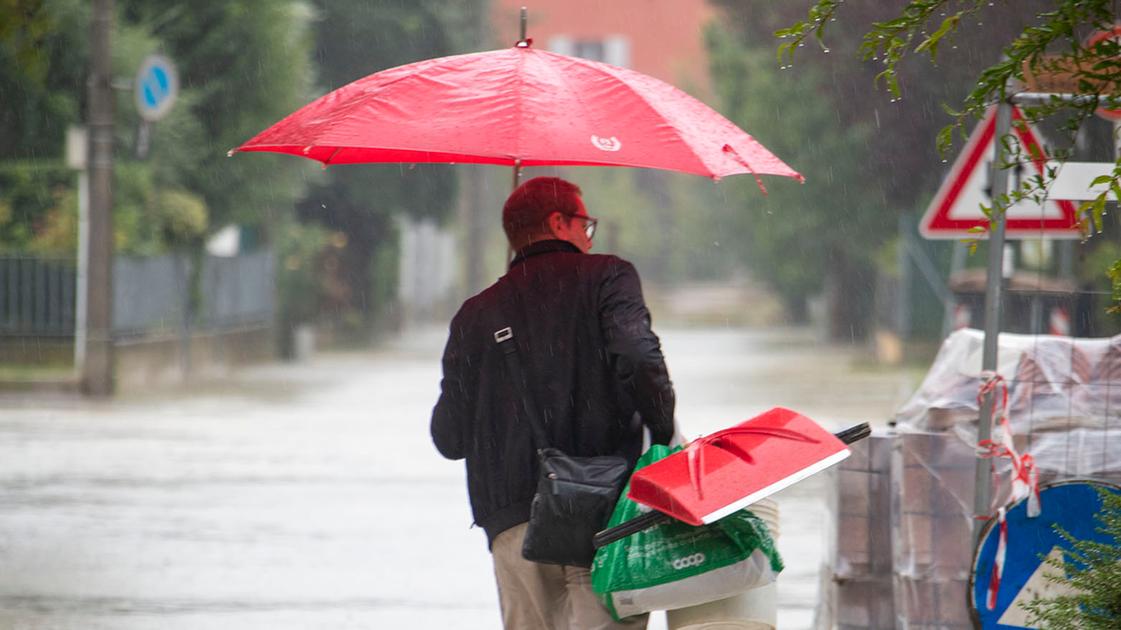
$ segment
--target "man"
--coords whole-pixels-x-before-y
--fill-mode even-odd
[[[573,456],[622,455],[633,465],[640,454],[644,424],[655,443],[668,443],[674,431],[674,393],[633,265],[615,256],[589,254],[597,223],[585,210],[579,187],[560,178],[540,177],[528,181],[513,192],[503,208],[503,228],[516,255],[504,277],[464,303],[452,321],[443,360],[442,392],[432,414],[431,433],[437,449],[448,459],[466,459],[469,494],[475,522],[485,530],[492,551],[504,624],[507,629],[568,629],[577,630],[646,627],[646,616],[615,623],[593,593],[587,568],[534,563],[523,558],[521,551],[537,479],[537,459],[527,418],[518,415],[523,393],[516,387],[494,338],[495,331],[511,326],[531,400],[537,405],[551,446]]]

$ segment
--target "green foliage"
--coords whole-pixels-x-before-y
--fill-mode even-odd
[[[396,262],[389,262],[397,251],[394,217],[403,216],[444,218],[454,210],[457,189],[455,169],[447,165],[341,165],[329,167],[324,176],[313,183],[298,208],[300,219],[346,235],[346,239],[333,280],[343,284],[331,293],[330,317],[343,328],[369,329],[396,299]],[[315,5],[314,56],[318,63],[319,83],[326,92],[380,70],[429,58],[453,54],[478,47],[471,21],[486,15],[481,0],[451,4],[437,0],[403,3],[387,0],[318,0]],[[257,155],[238,158],[256,161]],[[304,161],[303,169],[316,167]]]
[[[38,160],[0,162],[0,252],[26,252],[36,237],[37,229],[46,224],[74,183],[76,176],[59,161]]]
[[[1048,559],[1048,563],[1060,571],[1046,576],[1050,581],[1069,585],[1075,590],[1074,594],[1060,596],[1050,599],[1037,599],[1025,605],[1031,626],[1053,630],[1111,630],[1121,627],[1121,492],[1098,488],[1103,504],[1097,519],[1100,523],[1099,532],[1112,539],[1112,544],[1076,539],[1060,528],[1059,533],[1071,547],[1060,561]]]
[[[736,240],[730,232],[741,225],[734,215],[740,208],[728,206],[724,186],[696,176],[646,169],[594,167],[564,169],[535,169],[525,174],[526,178],[547,174],[557,174],[579,182],[589,213],[600,219],[594,251],[621,255],[635,264],[642,272],[644,281],[651,284],[660,284],[728,278],[743,267]],[[753,196],[760,198],[762,194],[756,191]]]
[[[51,29],[50,17],[43,11],[43,0],[0,0],[0,14],[7,18],[0,22],[0,42],[15,61],[23,67],[26,73],[41,81],[45,74],[41,56],[37,50],[44,45],[47,35]]]
[[[1115,301],[1120,301],[1117,296],[1121,296],[1121,257],[1115,259],[1108,269],[1107,274],[1111,280],[1112,290]],[[1121,314],[1121,305],[1115,304],[1109,308],[1109,312],[1113,314]]]
[[[1001,60],[979,69],[975,86],[962,100],[959,109],[948,109],[954,121],[939,133],[938,146],[944,153],[953,141],[955,129],[964,135],[966,121],[979,118],[992,103],[1008,98],[1017,85],[1025,83],[1025,73],[1070,72],[1082,98],[1071,101],[1056,98],[1024,109],[1028,121],[1035,122],[1058,117],[1071,139],[1099,107],[1121,108],[1121,44],[1111,37],[1092,44],[1086,37],[1092,33],[1111,30],[1117,21],[1117,5],[1111,0],[1059,0],[1046,10],[1027,14],[1031,21],[1004,43]],[[962,25],[974,22],[982,28],[984,16],[1005,9],[988,0],[910,0],[891,19],[872,22],[862,38],[861,50],[864,60],[881,60],[885,68],[876,76],[896,98],[901,94],[898,69],[905,58],[915,54],[925,54],[934,63],[941,49],[963,30]],[[843,3],[838,0],[816,0],[807,12],[806,18],[776,32],[776,36],[788,40],[779,45],[779,58],[791,59],[798,47],[810,37],[823,44],[827,25],[836,19]],[[1121,159],[1110,176],[1103,182],[1109,189],[1079,206],[1089,234],[1100,233],[1107,200],[1121,200]],[[1051,176],[1030,179],[1022,188],[994,201],[1000,212],[1017,200],[1042,194]],[[1024,148],[1011,136],[1005,142],[1001,160],[1008,163],[1024,160]],[[1121,286],[1114,291],[1114,303],[1121,303]]]
[[[466,3],[454,8],[445,2],[430,0],[403,4],[391,1],[333,0],[319,2],[316,13],[314,54],[319,63],[319,78],[324,90],[331,90],[383,69],[435,57],[461,52],[462,35],[451,29],[468,9],[478,8],[478,3]],[[347,228],[346,222],[365,223],[360,217],[340,215],[392,215],[405,214],[417,217],[444,217],[450,213],[456,191],[454,170],[445,165],[333,166],[323,181],[317,183],[308,195],[302,214],[336,228]],[[360,243],[367,235],[347,229],[352,242]]]
[[[185,190],[173,189],[162,189],[156,197],[153,209],[155,222],[160,226],[164,242],[173,248],[186,245],[199,243],[207,232],[208,226],[208,216],[206,204],[201,197]]]
[[[279,156],[226,157],[226,152],[309,100],[313,73],[310,55],[313,12],[306,3],[295,0],[229,0],[218,3],[192,3],[181,0],[118,0],[122,21],[149,32],[154,44],[129,56],[130,77],[143,55],[161,51],[177,64],[182,92],[170,118],[153,125],[149,162],[156,166],[153,175],[159,185],[183,189],[199,196],[207,206],[213,230],[232,222],[266,229],[288,212],[307,184],[299,161]],[[126,118],[121,128],[129,134],[120,148],[131,151],[139,122],[130,95],[118,107]]]
[[[0,136],[0,160],[60,157],[67,125],[78,123],[87,69],[88,3],[81,0],[0,0]]]
[[[182,246],[199,247],[206,232],[232,222],[265,229],[290,210],[309,179],[294,160],[270,156],[236,160],[226,158],[226,151],[309,99],[312,74],[309,31],[313,14],[305,3],[294,0],[240,0],[202,4],[173,0],[120,0],[112,35],[113,75],[129,83],[144,56],[158,51],[170,57],[179,67],[181,87],[178,101],[168,116],[151,126],[150,151],[144,160],[135,156],[140,123],[131,89],[116,90],[115,117],[114,232],[119,252],[151,255]],[[19,95],[0,106],[0,160],[17,158],[30,165],[39,157],[61,158],[66,127],[80,122],[80,105],[85,99],[90,10],[82,0],[5,0],[0,5],[0,94]],[[7,209],[0,230],[0,247],[72,254],[76,221],[76,175],[51,163],[41,175],[24,174],[9,181],[0,174],[0,205]]]
[[[277,286],[279,306],[283,317],[289,325],[314,322],[319,313],[323,288],[321,283],[323,254],[329,243],[328,232],[317,226],[288,221],[281,226],[274,233],[278,270]]]
[[[60,257],[73,256],[76,250],[78,215],[77,192],[74,183],[77,177],[74,172],[56,163],[30,163],[8,162],[0,170],[0,251],[37,253]],[[200,198],[186,191],[175,189],[158,189],[152,185],[152,170],[143,164],[118,165],[114,173],[113,186],[115,193],[114,228],[114,245],[117,252],[134,255],[155,255],[185,244],[196,244],[206,232],[207,218],[205,206]]]
[[[438,0],[411,2],[351,0],[312,3],[299,0],[230,0],[202,4],[177,0],[118,0],[112,37],[113,73],[124,83],[130,83],[142,58],[157,51],[175,61],[181,87],[177,104],[165,118],[150,126],[150,148],[145,158],[136,156],[140,123],[131,89],[116,90],[114,205],[115,241],[119,252],[154,255],[170,248],[199,248],[206,233],[234,222],[255,230],[268,242],[277,226],[285,225],[299,199],[302,217],[346,236],[333,277],[320,279],[326,286],[340,280],[350,288],[331,293],[367,317],[367,306],[391,302],[396,292],[386,260],[395,252],[393,222],[396,215],[445,217],[455,205],[455,170],[446,166],[333,168],[325,177],[314,164],[297,158],[259,154],[226,158],[226,152],[312,99],[317,78],[324,91],[386,67],[479,47],[487,12],[483,0],[451,4]],[[0,160],[18,159],[29,165],[52,157],[50,165],[9,169],[0,172],[0,248],[72,254],[76,228],[76,176],[59,165],[66,126],[80,123],[88,61],[89,6],[82,0],[0,0],[0,95],[17,95],[0,106]]]
[[[829,77],[810,66],[794,74],[776,68],[769,49],[752,46],[721,25],[713,24],[706,33],[714,83],[724,113],[778,155],[808,177],[805,185],[787,181],[768,181],[768,196],[760,196],[754,181],[742,177],[722,183],[730,189],[728,198],[740,202],[742,223],[733,231],[745,238],[744,253],[754,272],[760,275],[794,307],[822,290],[825,279],[833,273],[836,280],[869,286],[876,251],[895,231],[894,213],[885,208],[875,182],[865,173],[871,130],[861,124],[839,125],[836,112],[826,94]],[[856,286],[846,293],[856,308],[867,308]]]
[[[394,229],[392,237],[384,239],[382,245],[375,251],[370,267],[371,269],[369,295],[379,298],[371,307],[371,313],[375,328],[391,328],[396,324],[397,306],[395,299],[386,299],[394,295],[398,287],[398,283],[400,259],[400,242],[398,233]]]

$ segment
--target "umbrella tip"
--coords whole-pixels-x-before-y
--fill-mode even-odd
[[[227,157],[233,157],[233,156],[237,150],[238,149],[234,148],[227,151]]]
[[[532,38],[527,38],[528,9],[525,5],[520,8],[520,18],[519,39],[515,46],[518,48],[529,48],[532,43]]]

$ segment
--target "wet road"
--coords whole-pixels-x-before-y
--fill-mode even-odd
[[[65,399],[0,399],[0,629],[398,628],[494,629],[498,623],[496,598],[484,534],[470,527],[461,463],[442,460],[431,447],[427,432],[428,414],[437,394],[442,329],[413,334],[376,353],[320,356],[308,364],[257,367],[192,393],[130,398],[100,405]],[[790,406],[835,429],[860,420],[882,421],[910,392],[914,380],[895,372],[855,369],[852,351],[818,345],[806,331],[681,330],[660,330],[679,399],[678,418],[686,438],[718,429],[776,405]],[[782,533],[779,543],[788,565],[779,582],[780,628],[810,627],[823,548],[823,484],[813,479],[781,493]]]

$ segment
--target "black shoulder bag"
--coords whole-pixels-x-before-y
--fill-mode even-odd
[[[549,445],[545,428],[538,415],[529,384],[521,370],[512,328],[506,327],[494,333],[495,341],[504,353],[509,371],[516,387],[520,387],[524,413],[529,422],[539,462],[539,477],[536,491],[532,501],[530,519],[522,550],[523,557],[534,562],[590,567],[594,556],[593,538],[608,522],[622,488],[630,472],[627,461],[619,456],[572,457]]]

